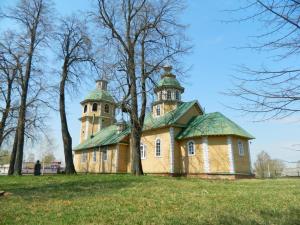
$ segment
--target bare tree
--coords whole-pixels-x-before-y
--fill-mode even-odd
[[[257,158],[254,164],[255,169],[255,173],[257,177],[263,178],[270,177],[270,165],[271,157],[265,152],[263,151],[257,155]]]
[[[267,66],[263,66],[259,69],[255,69],[244,66],[241,67],[240,74],[244,74],[245,76],[240,75],[236,77],[236,88],[230,91],[231,95],[238,97],[242,100],[242,104],[236,107],[238,109],[248,113],[254,113],[263,117],[261,119],[283,118],[300,112],[300,67],[287,61],[298,57],[300,52],[300,47],[299,43],[300,37],[300,2],[293,0],[248,0],[246,5],[241,6],[237,11],[242,11],[246,17],[238,19],[239,22],[255,21],[259,23],[263,26],[263,32],[254,36],[253,43],[246,48],[261,51],[274,52],[276,67],[279,61],[289,62],[292,66],[283,68],[271,68]]]
[[[182,56],[189,49],[186,45],[186,39],[183,33],[185,27],[178,22],[178,16],[184,7],[184,1],[174,0],[154,1],[156,0],[123,0],[117,1],[97,0],[97,10],[94,14],[97,22],[104,30],[103,41],[109,50],[104,52],[107,59],[110,55],[115,70],[114,75],[115,80],[119,81],[118,88],[122,94],[122,100],[120,104],[123,112],[128,113],[130,117],[131,127],[132,169],[132,173],[136,175],[142,175],[143,173],[140,156],[140,143],[141,137],[147,105],[147,95],[149,91],[155,85],[154,78],[161,66],[169,60],[175,62],[178,56]]]
[[[18,25],[20,32],[18,32],[19,40],[19,49],[23,51],[21,53],[24,58],[24,67],[19,75],[19,80],[21,89],[19,113],[18,118],[18,123],[14,146],[16,149],[16,158],[14,168],[14,173],[21,176],[22,167],[24,143],[25,129],[28,100],[29,85],[32,78],[32,70],[34,69],[33,64],[39,60],[36,57],[37,49],[44,43],[48,36],[50,31],[50,24],[49,19],[50,11],[50,2],[43,0],[20,0],[15,7],[7,10],[2,16],[12,20]]]
[[[72,174],[76,173],[73,162],[72,149],[72,139],[68,127],[66,115],[65,96],[65,89],[68,87],[76,88],[84,77],[88,77],[89,70],[88,67],[94,64],[94,58],[92,52],[92,43],[87,31],[87,28],[84,21],[80,21],[74,14],[72,17],[62,19],[59,29],[55,36],[59,44],[58,58],[62,63],[62,69],[60,77],[59,92],[59,107],[61,122],[61,127],[64,150],[66,169],[65,167],[66,174]]]
[[[13,118],[12,120],[13,115],[13,111],[17,110],[13,106],[13,91],[15,91],[15,83],[18,71],[19,61],[20,57],[13,52],[15,47],[13,41],[14,41],[12,32],[4,33],[4,37],[1,39],[0,44],[0,96],[1,94],[0,107],[1,118],[0,125],[0,148],[1,148],[3,141],[10,135],[15,131],[15,127],[12,126]]]

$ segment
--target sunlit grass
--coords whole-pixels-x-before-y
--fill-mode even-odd
[[[300,224],[300,179],[260,180],[214,181],[186,178],[152,177],[148,176],[140,177],[135,177],[128,175],[79,175],[75,176],[54,176],[34,177],[30,176],[16,177],[0,177],[0,189],[12,193],[4,197],[0,197],[0,224],[190,224],[287,224],[291,225]]]

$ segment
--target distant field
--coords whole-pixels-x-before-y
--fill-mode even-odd
[[[12,193],[4,197],[0,197],[0,224],[112,224],[226,224],[230,225],[237,224],[282,224],[293,225],[300,224],[300,179],[260,180],[212,181],[188,178],[151,177],[147,176],[137,178],[129,175],[80,175],[76,176],[53,176],[35,177],[31,176],[15,177],[0,177],[0,189]]]

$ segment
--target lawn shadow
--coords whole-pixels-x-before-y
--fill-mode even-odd
[[[231,225],[241,225],[239,224],[247,225],[251,225],[268,224],[295,225],[300,225],[300,209],[290,208],[290,209],[285,211],[279,212],[275,212],[271,209],[267,209],[261,210],[257,213],[258,217],[262,218],[258,221],[254,220],[252,216],[248,217],[246,213],[244,218],[239,218],[232,213],[233,214],[222,215],[218,216],[218,224]],[[261,223],[261,219],[262,219],[263,219],[263,223]]]
[[[22,198],[23,200],[30,201],[39,199],[40,200],[54,199],[67,200],[71,200],[76,198],[96,195],[99,196],[111,195],[115,194],[124,189],[134,186],[138,183],[144,183],[148,181],[144,179],[137,179],[133,177],[129,176],[124,177],[120,176],[100,175],[87,175],[89,176],[82,175],[79,176],[75,176],[39,177],[37,180],[36,177],[32,177],[32,182],[28,183],[24,182],[16,184],[17,183],[12,183],[6,186],[5,189],[7,192],[11,192],[13,196],[17,196]]]

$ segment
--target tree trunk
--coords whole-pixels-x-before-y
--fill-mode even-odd
[[[66,174],[76,174],[76,173],[73,161],[72,148],[72,139],[69,132],[68,127],[66,116],[65,107],[65,83],[67,76],[67,70],[63,68],[63,72],[60,84],[59,108],[60,112],[61,124],[61,128],[63,143],[65,159],[65,170]]]
[[[24,140],[25,126],[26,106],[27,94],[27,90],[22,90],[21,104],[20,107],[18,122],[17,133],[16,132],[17,138],[17,147],[15,163],[14,168],[14,174],[17,175],[22,175],[22,164],[23,160]]]
[[[136,86],[135,64],[134,57],[134,50],[132,46],[131,47],[129,53],[129,74],[131,85],[130,96],[131,94],[131,113],[130,115],[132,127],[132,132],[131,136],[132,140],[132,148],[133,160],[132,173],[137,176],[142,175],[143,175],[143,171],[141,161],[140,153],[141,133],[142,130],[139,123],[138,111],[138,102]]]
[[[10,163],[9,168],[8,175],[13,175],[14,173],[14,168],[16,156],[18,141],[17,137],[18,139],[17,130],[15,136],[14,140],[13,147],[10,158]]]
[[[133,155],[132,160],[132,173],[137,176],[143,175],[143,171],[141,161],[140,147],[141,143],[141,138],[140,133],[137,128],[133,128],[132,126],[131,136],[132,142],[132,147],[131,145]]]
[[[17,134],[17,147],[16,158],[14,168],[14,174],[17,175],[22,175],[22,167],[23,157],[24,143],[25,127],[26,109],[27,103],[28,87],[30,79],[32,62],[33,55],[34,49],[35,37],[32,37],[31,42],[31,44],[28,55],[28,62],[27,60],[25,75],[21,85],[22,89],[21,98],[21,102],[19,112],[18,124],[17,129],[16,136]]]
[[[1,121],[0,124],[0,149],[4,139],[4,131],[6,123],[6,121],[8,117],[10,111],[11,105],[11,98],[12,80],[8,79],[7,85],[7,97],[5,109],[2,115]]]

